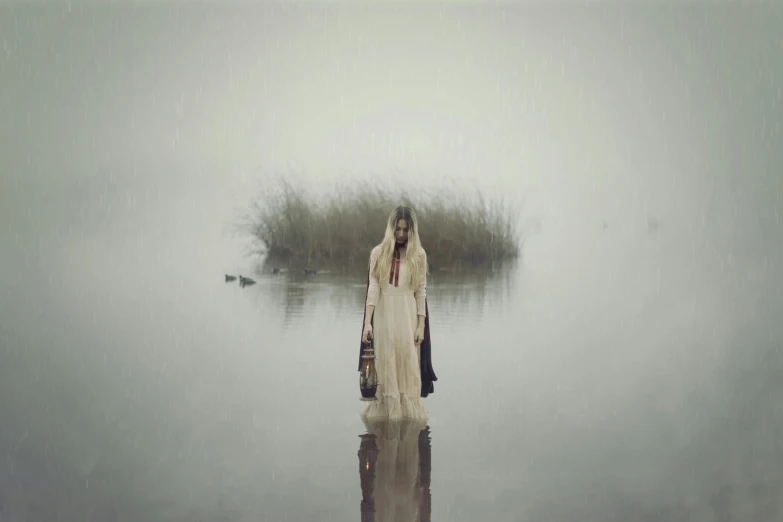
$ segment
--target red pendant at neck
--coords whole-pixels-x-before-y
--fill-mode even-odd
[[[400,250],[397,248],[395,248],[392,259],[389,280],[389,284],[398,287],[399,282],[400,260]]]

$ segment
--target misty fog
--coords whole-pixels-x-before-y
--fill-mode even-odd
[[[783,198],[783,61],[783,9],[775,5],[620,5],[607,3],[493,6],[273,4],[253,7],[236,3],[54,2],[0,5],[0,520],[183,521],[358,520],[361,494],[357,457],[363,426],[355,365],[365,293],[363,275],[253,275],[259,261],[243,256],[243,239],[230,233],[238,212],[280,174],[313,190],[357,179],[432,191],[446,183],[510,198],[522,207],[521,219],[540,223],[514,266],[491,274],[432,273],[429,292],[437,391],[423,402],[430,412],[432,520],[623,520],[774,521],[783,518]],[[224,281],[224,274],[252,275],[259,283],[246,289]]]

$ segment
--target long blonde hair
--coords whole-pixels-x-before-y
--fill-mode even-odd
[[[405,259],[408,265],[411,278],[411,285],[414,289],[419,285],[422,266],[427,272],[427,256],[421,245],[418,229],[418,222],[415,212],[407,206],[399,206],[393,210],[389,216],[383,241],[374,249],[374,253],[377,257],[373,274],[379,281],[388,280],[396,241],[394,231],[398,221],[404,219],[408,224],[408,237],[405,255]]]

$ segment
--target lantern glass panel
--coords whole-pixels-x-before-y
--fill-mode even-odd
[[[378,383],[377,374],[375,366],[375,358],[373,348],[369,346],[365,348],[361,357],[362,361],[362,368],[360,372],[360,382],[361,400],[366,401],[372,401],[376,400],[376,394]]]

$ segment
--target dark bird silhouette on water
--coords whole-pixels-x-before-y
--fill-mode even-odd
[[[239,276],[239,281],[240,287],[244,287],[250,285],[252,285],[256,283],[253,279],[249,278],[246,278],[240,275]]]
[[[236,280],[236,276],[234,276],[226,274],[225,276],[225,280],[226,282],[230,282]]]
[[[314,269],[304,269],[304,272],[306,276],[309,275],[316,275],[317,271]]]
[[[272,270],[272,273],[276,274],[280,273],[280,269],[278,267],[274,267]]]

